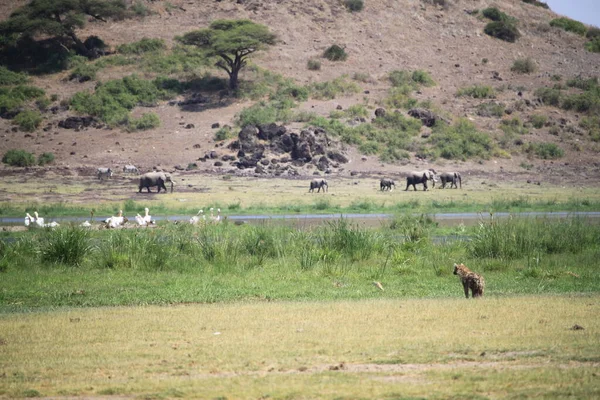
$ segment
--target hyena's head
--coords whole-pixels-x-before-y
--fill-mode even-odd
[[[458,270],[462,267],[464,267],[464,265],[462,264],[459,265],[455,263],[454,265],[454,269],[453,274],[456,275],[458,274]]]

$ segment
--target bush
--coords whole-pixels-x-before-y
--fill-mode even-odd
[[[421,70],[414,70],[411,76],[412,81],[418,84],[429,87],[429,86],[433,86],[436,84],[435,83],[431,77],[428,72]]]
[[[535,95],[539,97],[545,105],[549,105],[557,107],[559,106],[562,98],[562,93],[559,89],[551,88],[540,88],[535,91]]]
[[[498,117],[498,118],[503,116],[505,111],[505,106],[501,103],[492,102],[488,103],[483,103],[478,105],[477,110],[477,115],[484,117]]]
[[[224,126],[215,132],[214,139],[215,141],[219,141],[226,140],[232,137],[232,131],[230,127],[228,126]]]
[[[145,113],[138,119],[130,119],[128,123],[128,130],[131,131],[149,130],[160,126],[160,119],[156,114],[152,113]]]
[[[330,81],[315,83],[310,86],[311,97],[318,99],[333,99],[337,96],[346,94],[357,93],[360,89],[356,83],[347,81],[345,76],[342,76]]]
[[[125,44],[120,45],[116,48],[118,53],[131,55],[134,54],[138,55],[149,52],[153,52],[165,49],[165,45],[164,40],[160,39],[154,39],[144,38],[140,40],[141,41]]]
[[[447,126],[442,124],[434,126],[434,132],[431,136],[431,141],[440,157],[447,159],[465,160],[475,158],[489,159],[496,147],[489,135],[484,132],[479,132],[471,122],[465,119],[461,119],[452,126]]]
[[[508,21],[511,19],[508,15],[494,7],[490,7],[483,10],[482,11],[482,15],[487,18],[493,21]]]
[[[586,34],[586,38],[590,39],[591,40],[598,38],[600,38],[600,28],[596,27],[591,27],[587,30]]]
[[[592,40],[584,44],[587,51],[596,53],[600,53],[600,37],[597,37]]]
[[[545,115],[541,115],[537,114],[539,115],[532,115],[530,118],[531,124],[532,124],[534,128],[539,129],[543,127],[546,124],[547,120],[547,116]]]
[[[85,64],[75,67],[69,76],[69,80],[76,80],[79,82],[84,82],[96,79],[96,75],[100,68],[94,64]]]
[[[531,4],[545,9],[549,9],[549,7],[547,3],[536,0],[521,0],[525,3]]]
[[[37,111],[26,110],[21,112],[14,118],[13,123],[19,125],[20,129],[24,131],[31,132],[35,131],[39,126],[43,120],[41,114]]]
[[[0,86],[0,109],[3,109],[7,111],[12,111],[16,110],[28,101],[43,97],[45,94],[44,90],[36,87],[24,85],[20,85],[12,87],[4,87]]]
[[[321,62],[315,59],[309,59],[307,62],[307,68],[312,71],[319,70],[321,69]]]
[[[15,149],[11,149],[6,152],[2,158],[2,162],[11,166],[26,167],[35,165],[35,159],[34,155],[24,150]]]
[[[534,60],[528,57],[529,58],[515,60],[512,67],[511,66],[511,71],[517,72],[520,73],[527,74],[535,72],[537,68],[536,64]]]
[[[560,158],[564,156],[564,151],[560,147],[553,143],[543,142],[541,143],[529,143],[524,149],[526,153],[535,155],[539,158],[544,159],[556,159]]]
[[[352,12],[358,12],[363,10],[364,4],[363,0],[344,0],[344,4],[347,9]]]
[[[347,58],[347,54],[344,49],[338,45],[335,44],[326,49],[323,55],[325,58],[331,61],[345,61]]]
[[[53,162],[55,159],[55,157],[53,153],[45,152],[41,154],[40,154],[38,158],[38,165],[42,166]]]
[[[493,88],[489,86],[474,85],[470,87],[459,89],[456,95],[460,97],[463,96],[467,96],[475,98],[495,98],[495,92]]]
[[[512,22],[504,21],[495,21],[489,23],[485,26],[484,31],[487,35],[497,38],[501,40],[513,43],[521,36],[517,28]]]
[[[554,19],[550,21],[550,26],[557,27],[569,32],[572,32],[583,37],[586,33],[587,29],[583,23],[571,19],[566,17],[562,17],[560,18]]]
[[[28,77],[24,74],[15,72],[8,70],[5,66],[0,66],[0,86],[13,85],[17,85],[26,83],[28,81]]]

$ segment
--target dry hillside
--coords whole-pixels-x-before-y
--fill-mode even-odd
[[[420,101],[429,100],[436,111],[452,122],[464,116],[497,139],[502,137],[501,120],[517,118],[526,124],[535,113],[547,116],[546,125],[539,129],[530,127],[521,142],[548,142],[556,144],[566,152],[563,157],[552,161],[529,157],[516,145],[491,160],[448,161],[441,158],[430,160],[411,155],[411,160],[384,165],[373,156],[364,157],[356,148],[343,148],[350,161],[332,169],[331,173],[349,177],[351,172],[397,174],[417,168],[456,169],[476,175],[499,174],[517,180],[549,180],[555,183],[584,178],[587,185],[599,183],[600,164],[597,160],[600,145],[578,126],[583,115],[542,104],[536,100],[535,90],[576,76],[589,77],[600,75],[600,54],[584,50],[585,38],[549,26],[548,22],[557,16],[551,11],[515,0],[446,0],[446,7],[436,6],[425,0],[366,0],[362,12],[348,12],[341,0],[174,0],[166,1],[150,0],[141,2],[154,13],[150,16],[121,21],[89,22],[79,36],[97,35],[112,47],[146,38],[163,38],[170,47],[176,36],[208,25],[215,19],[249,19],[267,26],[278,35],[278,43],[267,51],[258,54],[252,61],[262,68],[292,79],[301,85],[332,80],[346,74],[350,78],[361,75],[359,94],[327,100],[310,100],[299,105],[301,109],[327,116],[338,107],[344,109],[355,104],[366,104],[373,115],[391,88],[387,76],[394,70],[425,70],[437,84],[412,94]],[[218,157],[237,153],[214,141],[214,123],[233,125],[236,114],[253,103],[249,100],[229,99],[213,107],[183,108],[166,101],[151,109],[161,119],[161,126],[153,130],[129,133],[119,129],[89,128],[77,130],[59,128],[58,122],[76,114],[70,110],[45,113],[42,127],[33,133],[18,131],[9,119],[0,119],[0,154],[9,149],[24,149],[37,155],[46,151],[55,154],[55,162],[41,170],[60,169],[75,175],[92,175],[97,166],[109,166],[119,170],[126,164],[136,164],[142,171],[157,168],[170,170],[196,162],[200,168],[193,173],[255,173],[253,169],[240,170],[225,162],[215,167],[214,160],[198,162],[206,153],[215,150]],[[514,43],[504,42],[482,33],[487,21],[471,12],[492,6],[516,18],[522,37]],[[69,71],[33,77],[33,84],[58,97],[56,104],[79,91],[93,89],[96,81],[80,82],[67,79]],[[513,113],[497,117],[479,116],[477,110],[478,104],[491,101],[456,96],[457,90],[477,84],[491,86],[497,90],[496,102],[502,103]],[[137,73],[149,78],[151,74],[125,66],[101,69],[96,80],[104,81]],[[334,43],[343,46],[349,57],[345,62],[334,62],[321,58],[323,51]],[[528,57],[535,61],[537,69],[534,73],[524,74],[511,71],[514,61]],[[0,15],[4,18],[25,1],[0,1]],[[308,70],[307,60],[317,57],[321,62],[321,70]],[[305,166],[298,170],[301,176],[312,175],[315,170]],[[18,169],[2,165],[3,174],[16,173]],[[302,124],[295,123],[287,128],[299,134]],[[139,115],[148,108],[137,107],[132,114]],[[252,79],[252,73],[241,73],[241,79]],[[206,69],[213,74],[220,74],[216,69]]]

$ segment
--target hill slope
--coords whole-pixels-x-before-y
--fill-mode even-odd
[[[557,181],[585,176],[588,183],[597,181],[599,166],[596,162],[599,146],[579,125],[586,115],[548,106],[537,101],[536,89],[561,83],[569,93],[578,91],[563,84],[577,75],[585,78],[599,75],[600,53],[590,53],[584,49],[585,38],[547,25],[556,15],[551,11],[515,0],[497,1],[446,1],[447,7],[436,6],[425,0],[366,1],[363,11],[350,13],[339,0],[306,0],[184,1],[174,0],[141,2],[155,13],[144,18],[121,21],[89,22],[79,36],[98,35],[112,48],[144,38],[161,38],[170,46],[174,46],[174,37],[209,25],[212,20],[247,18],[266,25],[279,37],[278,45],[252,59],[260,68],[291,78],[301,85],[332,80],[345,74],[356,80],[361,92],[328,100],[311,99],[299,105],[299,109],[327,116],[339,106],[344,110],[353,105],[363,104],[372,115],[390,93],[389,73],[396,70],[425,70],[437,84],[431,87],[422,87],[411,95],[416,101],[429,103],[435,111],[453,122],[464,116],[483,131],[488,132],[503,149],[493,160],[472,159],[463,161],[415,157],[419,152],[411,152],[410,160],[382,165],[375,156],[364,157],[355,147],[346,149],[350,162],[331,172],[346,175],[353,171],[397,173],[422,167],[467,170],[483,173],[510,172],[526,176],[552,173]],[[77,131],[59,128],[58,121],[76,113],[64,110],[44,114],[44,128],[31,134],[14,130],[9,119],[0,119],[0,131],[4,132],[0,150],[20,148],[38,155],[47,150],[56,156],[55,166],[76,168],[83,174],[92,174],[97,166],[121,167],[125,164],[136,164],[143,170],[154,168],[172,169],[176,165],[186,166],[215,148],[213,123],[233,125],[235,116],[255,101],[231,97],[215,107],[189,109],[163,102],[150,110],[160,116],[160,128],[140,132],[87,128]],[[483,34],[484,27],[489,21],[473,11],[495,6],[516,19],[522,36],[513,44]],[[57,97],[56,104],[83,90],[92,90],[97,82],[68,80],[69,70],[56,74],[35,76],[32,83]],[[564,151],[564,156],[554,161],[540,160],[524,150],[528,143],[554,143]],[[490,86],[497,92],[494,99],[478,99],[456,96],[457,91],[475,85]],[[102,68],[95,79],[105,81],[140,72],[136,66]],[[320,58],[324,50],[334,43],[343,46],[349,57],[345,62],[334,62]],[[532,58],[537,67],[535,72],[526,74],[510,71],[516,59]],[[479,111],[482,103],[500,104],[511,112],[489,117]],[[229,165],[215,166],[213,162],[197,163],[201,170],[224,172],[235,169]],[[0,3],[1,15],[7,15],[24,1]],[[539,129],[527,124],[533,115],[542,115],[546,118]],[[515,133],[502,125],[516,118],[521,131]],[[307,69],[308,59],[320,59],[321,68],[315,71]],[[242,80],[251,81],[255,75],[248,70],[241,74]],[[132,114],[136,117],[149,110],[138,106]],[[219,146],[219,155],[236,153]],[[300,122],[288,125],[299,132]],[[301,169],[300,174],[311,174],[313,170]],[[141,72],[142,76],[150,78],[156,74]],[[204,72],[219,73],[207,67]]]

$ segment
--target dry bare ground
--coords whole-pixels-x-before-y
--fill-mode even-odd
[[[498,5],[504,12],[517,18],[523,36],[515,43],[503,42],[483,34],[484,21],[468,14],[465,9],[481,9],[496,4],[485,0],[449,1],[449,7],[437,7],[420,0],[367,1],[362,12],[349,13],[338,0],[222,1],[203,0],[143,1],[156,13],[143,19],[104,23],[90,22],[80,36],[97,35],[113,47],[144,38],[161,38],[171,45],[175,36],[206,26],[216,18],[248,18],[267,25],[279,38],[278,44],[254,59],[255,64],[303,84],[331,80],[343,74],[367,73],[369,80],[360,84],[363,92],[354,96],[327,101],[310,100],[300,107],[326,116],[339,105],[343,108],[359,103],[378,104],[389,88],[386,78],[390,71],[422,69],[430,73],[438,85],[420,90],[416,98],[430,101],[450,118],[467,117],[483,129],[499,135],[498,120],[476,116],[474,100],[454,96],[458,89],[475,83],[504,88],[497,100],[509,105],[520,99],[516,92],[522,90],[523,99],[534,100],[533,91],[539,87],[552,85],[551,76],[599,75],[600,55],[584,51],[584,38],[554,28],[542,29],[555,15],[551,11],[525,4],[520,0],[507,0]],[[73,113],[65,112],[48,116],[49,129],[31,134],[15,131],[8,120],[0,120],[0,153],[12,148],[25,149],[37,155],[47,150],[57,156],[54,165],[42,168],[18,169],[0,165],[0,177],[34,185],[88,185],[99,165],[119,171],[125,163],[137,165],[143,171],[162,169],[183,177],[174,167],[196,162],[200,168],[192,173],[201,181],[205,175],[219,176],[233,174],[257,177],[251,170],[240,171],[229,165],[215,166],[213,161],[197,162],[207,151],[215,150],[220,156],[233,153],[213,140],[215,122],[232,125],[235,115],[252,103],[245,101],[233,101],[218,108],[186,110],[163,103],[151,110],[160,117],[161,127],[150,131],[128,133],[118,130],[87,128],[77,131],[58,128],[57,122]],[[400,180],[404,172],[417,169],[458,170],[478,179],[518,182],[537,181],[571,187],[597,188],[600,178],[600,164],[597,160],[599,145],[567,132],[568,127],[577,125],[582,116],[539,105],[513,114],[525,121],[533,112],[547,114],[552,123],[566,122],[565,131],[558,136],[550,135],[547,129],[533,130],[527,141],[558,143],[565,151],[565,157],[556,161],[527,160],[522,154],[483,162],[431,161],[413,158],[406,164],[382,164],[371,156],[366,159],[355,149],[347,149],[350,161],[332,172],[335,178],[349,178],[352,172],[360,176],[376,178],[387,174]],[[94,82],[80,83],[67,80],[67,73],[34,77],[34,84],[65,101],[76,92],[94,87]],[[318,57],[333,43],[343,45],[349,55],[347,62],[331,62],[323,59],[320,71],[309,71],[306,66],[308,58]],[[511,72],[513,60],[532,57],[539,67],[537,73],[525,75]],[[100,72],[100,80],[123,76],[137,71],[115,68]],[[6,16],[24,2],[2,1],[0,5],[0,15]],[[28,197],[23,192],[17,196],[5,194],[0,200],[40,201],[39,197]],[[63,194],[49,190],[42,201],[61,202]],[[300,178],[311,179],[314,170],[300,168]],[[524,162],[535,166],[527,171],[520,166]],[[301,125],[293,125],[291,129],[299,131]],[[146,110],[138,108],[134,116]],[[98,199],[90,192],[89,200]],[[130,187],[135,195],[135,181]]]

